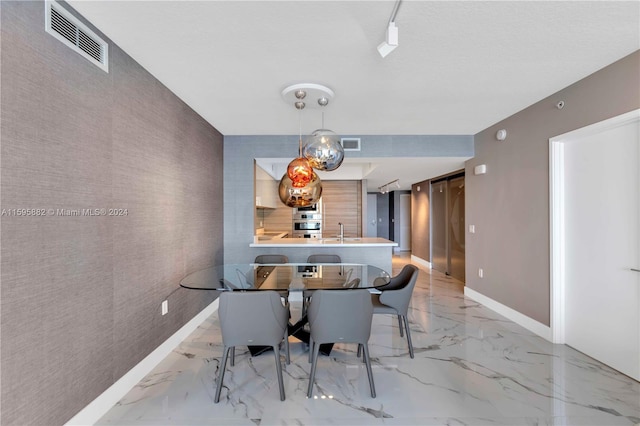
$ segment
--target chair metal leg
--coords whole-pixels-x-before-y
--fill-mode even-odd
[[[235,347],[231,347],[231,359],[230,364],[231,366],[235,366]]]
[[[309,348],[308,361],[310,364],[313,360],[313,346],[314,348],[313,340],[310,336],[309,339]]]
[[[215,404],[219,402],[223,381],[227,360],[229,353],[232,348],[226,347],[224,349],[222,362],[219,367],[218,381],[214,400]]]
[[[403,324],[402,317],[401,315],[397,315],[399,327],[400,332],[400,336],[402,337],[404,336],[403,329]]]
[[[281,367],[280,356],[279,345],[275,345],[274,347],[273,345],[274,356],[275,354],[276,367],[278,379],[280,394],[280,400],[283,401],[285,400],[285,394],[283,382],[282,365]]]
[[[361,356],[362,352],[362,345],[360,344],[358,344],[357,355],[358,359]]]
[[[314,344],[313,346],[311,371],[310,371],[308,391],[307,395],[309,399],[312,397],[313,385],[315,379],[315,375],[320,346],[319,344]]]
[[[371,394],[372,398],[376,398],[376,395],[374,382],[371,365],[369,354],[368,345],[367,343],[363,344],[362,343],[363,349],[363,353],[364,353],[363,357],[365,360],[370,387]]]
[[[407,316],[403,316],[404,322],[405,324],[407,337],[409,350],[410,356],[413,360],[414,356],[414,352],[411,338],[409,325]]]

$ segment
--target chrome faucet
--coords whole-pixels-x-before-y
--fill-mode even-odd
[[[341,241],[344,240],[344,225],[341,223],[339,223],[339,224],[340,229],[339,238]]]

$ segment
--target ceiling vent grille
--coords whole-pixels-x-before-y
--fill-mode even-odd
[[[341,138],[341,143],[345,151],[359,151],[361,150],[360,143],[360,138]]]
[[[47,0],[45,3],[45,30],[84,57],[108,73],[108,45],[97,35],[59,4],[53,0]]]

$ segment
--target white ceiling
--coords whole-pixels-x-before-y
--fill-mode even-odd
[[[282,100],[280,93],[288,85],[305,82],[321,83],[335,90],[335,97],[325,111],[325,125],[339,134],[358,135],[439,135],[476,133],[640,48],[640,2],[636,1],[513,1],[402,1],[396,20],[399,31],[399,47],[383,60],[375,49],[383,40],[394,1],[97,1],[67,0],[76,9],[221,132],[225,135],[298,134],[298,112]],[[321,126],[320,110],[303,111],[303,133],[308,133]]]

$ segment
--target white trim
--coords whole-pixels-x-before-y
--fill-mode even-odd
[[[464,288],[464,295],[469,298],[481,304],[503,316],[528,330],[545,339],[551,341],[551,328],[529,317],[478,292],[466,286]]]
[[[564,179],[565,175],[564,164],[564,143],[551,139],[549,148],[550,164],[550,258],[551,265],[550,272],[550,311],[551,317],[552,343],[565,344],[565,305],[564,301],[565,285],[565,203]]]
[[[68,421],[65,425],[93,425],[109,410],[163,360],[183,341],[205,321],[210,316],[218,309],[218,299],[216,299],[147,356],[95,399]]]
[[[429,262],[416,256],[412,255],[411,256],[411,262],[416,263],[428,269],[432,269],[432,264]]]
[[[565,195],[564,144],[581,137],[594,134],[635,121],[640,119],[640,108],[633,111],[595,123],[591,125],[556,136],[549,139],[550,197],[550,286],[550,308],[551,316],[550,321],[553,343],[564,344],[566,339],[565,330],[565,296],[566,282],[565,259]]]
[[[640,108],[632,111],[577,129],[548,139],[552,142],[558,142],[565,143],[577,138],[580,138],[605,131],[617,127],[623,126],[629,123],[640,119]]]

